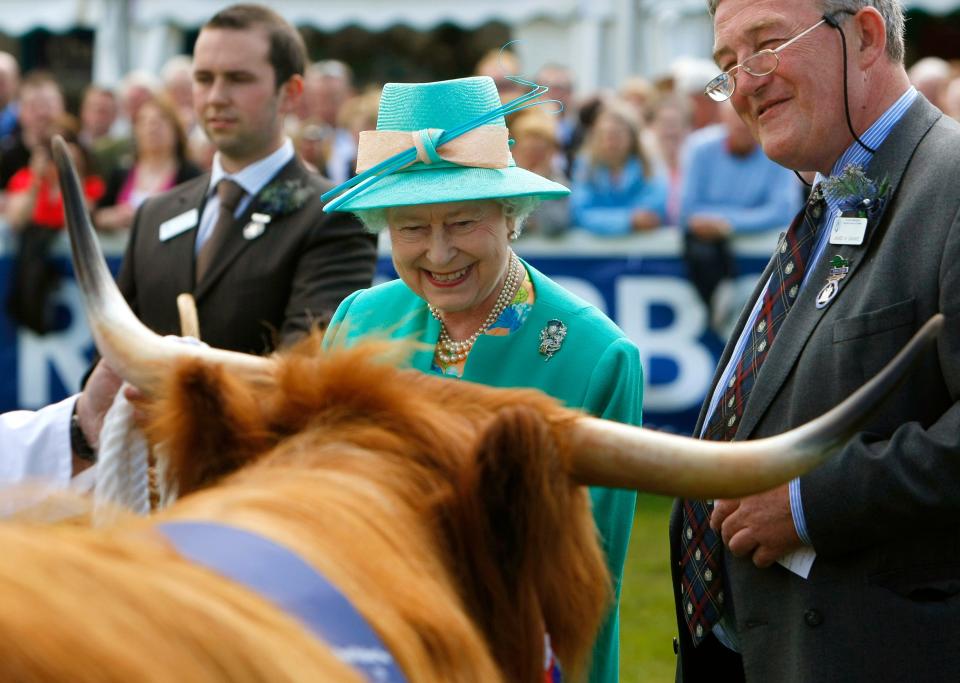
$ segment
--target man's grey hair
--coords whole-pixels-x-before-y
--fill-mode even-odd
[[[824,15],[835,15],[839,13],[855,13],[866,7],[873,7],[878,10],[885,22],[886,28],[886,51],[889,58],[896,63],[903,64],[905,55],[904,35],[905,31],[905,15],[901,0],[816,0],[820,6]],[[713,17],[719,4],[723,0],[707,0],[709,13]]]
[[[521,232],[525,221],[541,202],[540,198],[528,196],[520,196],[518,197],[497,198],[493,199],[501,206],[505,217],[514,219],[513,231],[518,237]],[[373,209],[361,210],[354,212],[369,232],[377,233],[388,227],[387,214],[387,208]]]

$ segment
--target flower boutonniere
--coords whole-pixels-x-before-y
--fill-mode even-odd
[[[880,214],[888,195],[890,186],[886,177],[878,182],[866,176],[863,167],[857,164],[849,164],[838,174],[823,181],[820,188],[824,197],[837,202],[842,215],[872,220]]]
[[[272,217],[284,216],[298,210],[307,202],[313,192],[301,179],[277,181],[270,184],[259,193],[256,202],[255,212],[266,214]]]

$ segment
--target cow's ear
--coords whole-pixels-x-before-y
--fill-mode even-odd
[[[549,422],[543,413],[521,404],[501,409],[479,438],[472,461],[461,470],[456,496],[451,500],[446,529],[458,576],[462,577],[466,601],[485,633],[507,680],[524,681],[543,680],[543,629],[548,630],[562,664],[572,671],[581,669],[607,603],[607,576],[584,490],[573,485],[563,465],[554,422]]]
[[[181,495],[212,484],[221,477],[239,469],[269,448],[267,431],[263,427],[263,409],[257,398],[258,394],[241,382],[231,377],[219,366],[212,366],[197,360],[183,360],[178,363],[158,401],[148,405],[147,437],[151,444],[159,444],[164,457],[168,460],[165,469],[172,480],[165,483]]]

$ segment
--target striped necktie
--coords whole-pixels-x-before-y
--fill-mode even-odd
[[[703,438],[710,440],[733,441],[757,376],[783,322],[798,296],[816,238],[817,230],[826,205],[817,186],[813,191],[803,210],[795,219],[778,244],[774,268],[764,292],[760,310],[725,390],[708,421]],[[712,505],[709,501],[683,500],[683,514],[681,568],[681,604],[694,644],[698,644],[719,620],[723,609],[723,557],[721,536],[710,528],[709,521]]]

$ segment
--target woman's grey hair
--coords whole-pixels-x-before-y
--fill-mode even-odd
[[[513,229],[517,237],[521,232],[525,221],[541,202],[539,198],[531,196],[521,196],[494,199],[502,208],[505,217],[512,218],[514,222]],[[354,213],[364,225],[368,231],[377,233],[388,227],[387,214],[387,208],[360,210]]]
[[[901,0],[815,0],[820,6],[824,15],[834,15],[838,13],[855,13],[866,7],[872,7],[878,10],[885,22],[886,28],[886,51],[889,58],[896,63],[903,63],[905,55],[904,33],[905,29],[905,15]],[[719,4],[723,0],[707,0],[709,13],[713,17]]]

